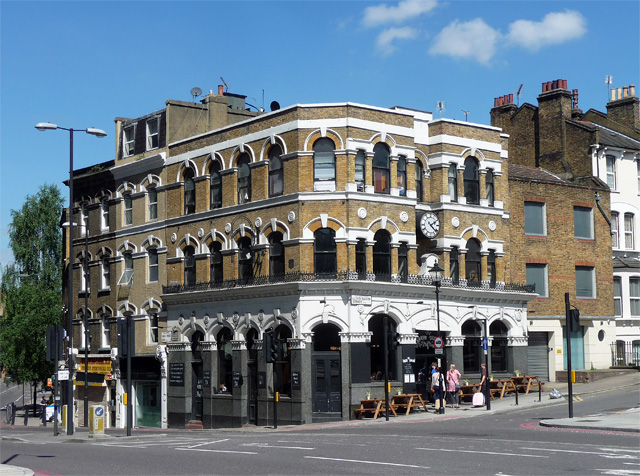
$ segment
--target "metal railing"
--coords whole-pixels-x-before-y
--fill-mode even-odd
[[[612,367],[640,367],[640,340],[630,342],[618,341],[611,344]]]
[[[190,284],[170,284],[163,287],[163,294],[175,294],[185,292],[229,289],[272,284],[296,282],[364,281],[371,282],[380,282],[415,285],[434,285],[431,277],[427,275],[404,275],[364,273],[348,270],[334,273],[311,273],[295,272],[269,276],[263,275],[245,278],[227,280],[202,282]],[[516,292],[535,293],[535,285],[483,281],[479,282],[469,282],[463,278],[455,281],[450,278],[444,278],[441,282],[441,288],[456,288],[481,289],[489,291]]]

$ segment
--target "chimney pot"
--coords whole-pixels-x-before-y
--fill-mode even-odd
[[[513,94],[509,94],[509,104],[513,104]]]
[[[499,104],[498,98],[494,98],[494,107],[497,107]]]
[[[218,95],[223,95],[223,85],[218,85]]]
[[[623,96],[624,98],[628,97],[629,93],[628,95],[628,88],[629,90],[628,86],[624,86],[623,89]]]
[[[635,84],[634,86],[633,84],[629,86],[629,94],[631,97],[635,97]]]
[[[611,96],[610,100],[613,101],[616,99],[616,90],[615,88],[610,91],[611,95]]]
[[[622,88],[620,87],[618,88],[617,89],[617,99],[622,99]]]

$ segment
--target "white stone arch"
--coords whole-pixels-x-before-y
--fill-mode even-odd
[[[94,314],[92,310],[90,308],[85,308],[84,303],[83,305],[79,307],[75,314],[76,318],[76,319],[83,320],[84,314],[86,309],[87,319],[92,319]]]
[[[90,196],[88,195],[84,194],[79,197],[75,198],[74,199],[74,208],[78,208],[84,205],[86,206],[92,204],[93,202]]]
[[[204,162],[202,170],[202,175],[209,175],[209,170],[210,164],[215,161],[219,162],[221,167],[220,169],[221,171],[225,169],[225,162],[222,156],[219,152],[211,152],[207,157]]]
[[[317,229],[322,228],[326,228],[328,227],[332,229],[336,232],[335,237],[336,240],[347,240],[346,226],[341,221],[326,214],[321,214],[320,216],[310,220],[303,228],[302,238],[311,240],[314,239],[314,234]],[[333,224],[333,226],[328,226],[329,224]]]
[[[114,313],[112,308],[106,304],[102,304],[97,310],[96,313],[97,317],[101,318],[110,317],[112,318],[115,317],[115,313]]]
[[[426,307],[415,312],[407,322],[413,328],[421,330],[436,330],[438,319],[435,301],[432,306]],[[453,335],[457,335],[460,331],[460,325],[456,317],[449,308],[441,305],[440,308],[440,325],[441,331],[450,331]]]
[[[183,175],[186,168],[191,168],[194,172],[194,177],[196,177],[198,173],[198,168],[194,161],[189,159],[185,159],[180,165],[177,172],[176,178],[176,182],[179,183],[183,181]]]
[[[391,237],[391,243],[399,243],[399,235],[401,231],[400,227],[392,220],[386,216],[382,216],[376,218],[371,221],[367,227],[367,241],[373,241],[375,233],[381,229],[388,231]],[[379,222],[380,228],[373,230]]]
[[[136,192],[136,187],[133,183],[125,181],[126,182],[121,183],[116,190],[116,197],[121,198],[126,194],[132,194]]]
[[[461,164],[458,165],[464,168],[464,161],[466,158],[471,156],[476,158],[481,165],[486,158],[482,151],[474,147],[470,147],[463,150],[460,154]]]
[[[98,204],[102,202],[104,200],[111,200],[112,198],[112,193],[110,190],[106,189],[102,189],[97,193],[95,194],[94,198],[94,202]]]
[[[336,142],[333,138],[335,136],[338,140],[339,144],[336,144],[336,150],[344,150],[344,142],[340,134],[331,129],[324,126],[313,131],[309,134],[307,136],[304,143],[304,151],[309,152],[313,152],[313,149],[309,149],[311,142],[315,142],[317,134],[322,138],[330,138]],[[329,137],[329,132],[332,135]]]
[[[138,311],[135,305],[134,305],[127,300],[126,299],[123,303],[118,306],[117,315],[119,317],[123,317],[129,314],[132,316],[138,315]]]
[[[272,218],[260,229],[258,237],[260,243],[268,243],[267,235],[280,229],[283,235],[283,241],[290,239],[290,229],[285,222],[279,220],[275,218]]]
[[[280,145],[282,151],[282,155],[287,154],[287,149],[286,144],[282,137],[276,134],[272,134],[271,136],[266,139],[263,143],[260,151],[259,160],[268,160],[267,152],[271,146],[276,145]]]
[[[202,332],[204,341],[208,340],[207,339],[207,331],[205,327],[193,316],[186,318],[182,315],[180,316],[184,318],[182,325],[179,325],[181,333],[183,337],[183,343],[186,338],[186,342],[190,342],[192,337],[194,333],[198,331]]]
[[[136,245],[131,242],[127,240],[123,241],[118,247],[117,252],[117,256],[123,256],[125,252],[137,253],[137,249]]]
[[[140,307],[141,311],[143,311],[145,315],[149,315],[152,313],[160,313],[162,309],[162,304],[156,298],[150,297],[142,303]]]
[[[188,246],[193,246],[196,254],[200,253],[200,244],[196,237],[192,236],[190,233],[186,233],[181,239],[178,243],[176,247],[176,257],[184,257],[184,249]]]
[[[428,157],[425,153],[418,149],[415,149],[414,154],[415,152],[415,158],[416,162],[421,162],[423,169],[423,175],[424,173],[423,179],[428,179],[431,174],[430,163],[429,165]]]
[[[466,242],[471,238],[476,238],[480,242],[481,246],[481,251],[488,251],[487,247],[490,241],[488,234],[481,228],[477,225],[473,225],[466,228],[460,232],[459,236],[460,242],[466,245]],[[471,236],[465,237],[469,232]]]
[[[396,152],[397,142],[393,136],[385,132],[379,132],[374,134],[370,137],[369,142],[368,152],[373,152],[373,149],[378,142],[382,142],[388,146],[390,150],[390,155],[394,156],[398,155],[397,150]],[[376,141],[377,138],[380,141]]]
[[[76,263],[79,262],[83,261],[85,258],[85,251],[86,250],[82,249],[76,253]],[[91,252],[92,251],[87,251],[87,254],[86,254],[88,261],[93,261],[93,256]]]
[[[247,236],[251,237],[253,243],[255,244],[256,234],[250,226],[245,224],[246,223],[241,223],[231,234],[229,244],[231,249],[237,249],[237,243],[238,239]]]
[[[236,162],[239,156],[243,153],[247,153],[250,158],[250,163],[254,163],[256,161],[255,154],[252,148],[248,145],[244,143],[241,143],[234,149],[231,155],[230,163],[230,167],[237,167]]]
[[[322,324],[332,324],[338,327],[339,331],[337,332],[347,332],[349,329],[349,324],[344,318],[336,314],[335,312],[327,311],[311,317],[306,321],[301,331],[302,334],[312,333],[314,328]]]
[[[156,236],[151,234],[142,242],[141,248],[145,249],[154,248],[161,248],[163,247],[162,240]]]
[[[157,175],[153,174],[149,174],[141,181],[140,186],[140,191],[147,191],[150,186],[157,187],[161,186],[162,185],[161,178]]]
[[[208,341],[212,341],[217,343],[218,334],[224,329],[227,329],[231,331],[234,341],[236,338],[236,331],[230,323],[225,320],[221,321],[216,321],[214,320],[213,324],[208,329],[208,333],[204,334]]]
[[[222,250],[229,249],[229,244],[228,240],[224,234],[220,231],[216,229],[213,229],[207,233],[204,237],[202,241],[202,247],[206,246],[208,248],[210,243],[218,241],[222,243]]]

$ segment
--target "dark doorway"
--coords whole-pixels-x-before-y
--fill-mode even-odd
[[[249,354],[248,365],[248,419],[250,424],[257,425],[258,386],[257,357],[258,355],[255,343],[258,337],[258,332],[254,329],[252,329],[247,332],[246,341],[247,349]]]
[[[192,420],[202,421],[203,415],[203,369],[202,362],[193,362],[192,365],[193,370],[192,387]]]
[[[341,387],[340,352],[314,352],[312,361],[313,383],[313,412],[320,412],[341,413]]]

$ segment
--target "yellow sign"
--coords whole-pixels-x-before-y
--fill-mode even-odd
[[[123,404],[125,405],[129,404],[127,403],[128,397],[127,399],[128,395],[129,394],[125,393],[123,395]]]
[[[89,362],[88,372],[93,373],[108,374],[112,372],[111,362],[107,361],[107,362],[102,361],[100,362],[94,362],[96,363]],[[80,367],[79,371],[84,372],[85,365],[83,361],[79,366]]]

